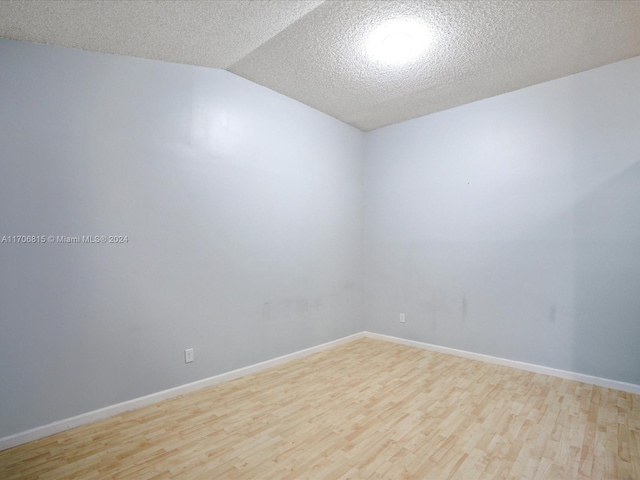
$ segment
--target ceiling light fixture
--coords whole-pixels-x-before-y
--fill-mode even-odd
[[[394,65],[410,62],[418,57],[426,48],[431,40],[432,36],[427,27],[423,24],[417,22],[403,21],[394,21],[383,25],[373,31],[367,43],[366,48],[368,55],[379,63]]]

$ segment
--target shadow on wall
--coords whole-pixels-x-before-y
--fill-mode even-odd
[[[577,201],[574,208],[575,248],[574,276],[575,314],[574,329],[573,366],[575,371],[640,384],[640,162],[637,162]]]

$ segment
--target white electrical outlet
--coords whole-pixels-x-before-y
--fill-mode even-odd
[[[184,351],[185,355],[185,363],[190,363],[194,361],[194,350],[193,348],[189,348]]]
[[[399,316],[399,322],[401,323],[405,323],[405,315],[404,313],[400,313]]]

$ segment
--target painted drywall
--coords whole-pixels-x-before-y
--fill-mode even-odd
[[[632,383],[640,384],[640,155],[640,57],[639,57],[368,133],[366,149],[365,226],[365,313],[369,331]],[[398,323],[398,313],[406,313],[406,324]]]
[[[222,71],[0,40],[0,238],[22,235],[45,236],[45,244],[0,243],[0,437],[273,358],[364,330],[621,381],[640,384],[640,194],[640,99],[635,88],[640,82],[640,58],[626,61],[365,134],[283,96]],[[48,236],[127,236],[123,244],[59,243]],[[185,366],[182,350],[194,346],[196,362]],[[365,313],[363,317],[361,277],[365,273]],[[398,323],[398,313],[406,313],[406,324]]]
[[[0,40],[0,236],[126,236],[125,243],[10,243],[0,243],[0,437],[293,352],[363,330],[361,293],[363,133],[297,102],[224,71]],[[195,363],[185,364],[183,350],[195,347]]]

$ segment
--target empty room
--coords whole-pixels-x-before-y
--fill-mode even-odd
[[[0,479],[640,479],[640,0],[421,0],[222,0],[216,1],[0,0]]]

